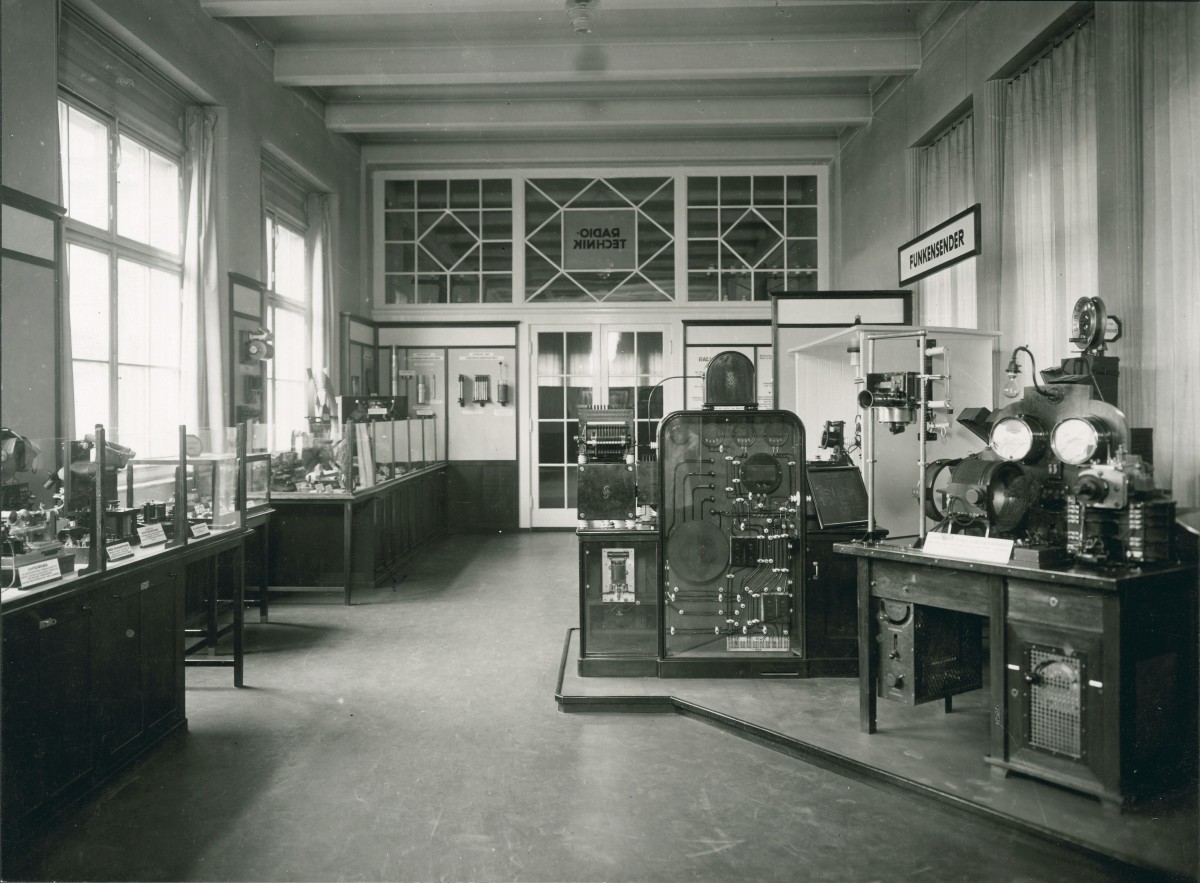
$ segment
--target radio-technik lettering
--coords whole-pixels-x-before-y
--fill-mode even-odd
[[[965,240],[965,231],[959,230],[910,254],[909,259],[910,269],[914,269],[929,261],[942,256],[948,252],[963,245]]]
[[[581,228],[576,233],[577,238],[572,241],[572,250],[624,250],[627,246],[627,238],[622,238],[619,227],[595,227],[591,228]]]

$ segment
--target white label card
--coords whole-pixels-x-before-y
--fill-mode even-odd
[[[194,523],[190,525],[191,536],[194,538],[201,538],[206,537],[211,533],[208,525],[204,523]]]
[[[59,579],[62,575],[57,558],[51,558],[17,568],[20,588],[29,588],[36,585]]]
[[[110,545],[106,547],[106,553],[109,561],[115,561],[134,556],[134,551],[128,542],[121,541]]]
[[[1008,563],[1011,557],[1014,544],[1014,540],[985,537],[971,536],[963,534],[948,534],[939,532],[927,534],[922,550],[927,554],[950,558],[975,561],[983,563],[1003,564]]]
[[[142,526],[137,529],[141,545],[144,547],[161,543],[165,543],[167,539],[163,526],[159,523]]]

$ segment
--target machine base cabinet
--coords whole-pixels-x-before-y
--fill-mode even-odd
[[[1076,593],[1054,587],[1010,579],[1008,589],[1006,655],[1008,750],[1006,758],[992,760],[996,765],[1092,794],[1112,806],[1121,806],[1138,797],[1188,784],[1193,779],[1196,714],[1194,696],[1194,600],[1191,593],[1149,583],[1123,597]]]
[[[838,544],[837,551],[857,558],[860,622],[860,722],[863,732],[875,732],[878,697],[912,704],[981,684],[978,673],[981,616],[989,620],[991,716],[986,760],[1000,772],[1015,772],[1098,797],[1108,808],[1119,809],[1142,797],[1188,787],[1196,781],[1197,601],[1195,562],[1130,567],[1053,569],[1013,563],[1001,565],[943,559],[896,543]],[[920,672],[942,662],[969,661],[960,671],[940,671],[941,684],[921,685]],[[921,639],[922,618],[943,633],[936,641]],[[914,632],[904,634],[910,619]]]
[[[654,676],[657,672],[658,638],[658,599],[659,539],[656,532],[629,530],[580,530],[579,536],[580,593],[581,617],[579,673],[584,676],[603,674],[614,676]]]

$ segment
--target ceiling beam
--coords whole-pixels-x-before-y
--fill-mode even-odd
[[[212,17],[278,17],[348,15],[432,14],[460,15],[467,13],[540,13],[548,10],[562,11],[546,0],[439,0],[438,4],[426,0],[200,0],[200,7]],[[730,0],[603,0],[600,7],[601,14],[618,10],[642,11],[656,9],[684,14],[691,10],[705,8],[722,9],[731,6]],[[846,5],[896,5],[904,0],[794,0],[737,0],[736,5],[745,8],[812,7]]]
[[[516,136],[579,137],[601,134],[641,137],[688,131],[711,134],[734,131],[751,132],[835,134],[847,126],[863,126],[871,120],[871,98],[865,96],[836,96],[699,98],[687,101],[659,99],[416,102],[327,104],[326,125],[332,131],[346,133],[390,133],[398,139],[459,137],[511,137]]]
[[[642,169],[653,166],[676,167],[692,165],[741,168],[758,163],[784,164],[827,163],[837,156],[840,144],[837,137],[783,138],[768,137],[736,138],[726,136],[700,140],[693,138],[645,140],[615,139],[564,140],[416,141],[389,143],[365,143],[362,148],[363,165],[395,168],[470,169],[489,168],[518,169],[560,167],[576,167],[580,165],[619,166]]]
[[[858,39],[783,40],[671,43],[570,43],[527,45],[387,47],[334,47],[285,45],[275,49],[275,80],[282,85],[294,87],[348,86],[401,86],[484,83],[530,83],[620,81],[661,81],[669,91],[671,80],[908,75],[919,70],[921,56],[918,38],[905,36]]]

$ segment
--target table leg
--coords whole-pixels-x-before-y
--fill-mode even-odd
[[[259,550],[261,554],[261,565],[259,569],[260,579],[259,588],[259,609],[260,623],[266,623],[269,619],[269,594],[268,563],[270,559],[270,541],[269,518],[263,522],[260,530],[260,543]]]
[[[351,590],[353,575],[352,540],[353,542],[353,503],[346,503],[343,508],[343,549],[344,571],[344,602],[347,606],[351,605]]]
[[[989,689],[991,704],[990,729],[990,757],[999,760],[1007,760],[1007,695],[1006,601],[1005,578],[991,575],[986,581],[990,596],[989,629],[990,652],[989,657]]]
[[[860,731],[870,734],[876,732],[877,714],[877,698],[875,688],[878,676],[878,664],[876,620],[871,614],[871,564],[868,558],[859,558],[857,564],[859,659]]]
[[[210,578],[206,601],[206,631],[207,652],[209,656],[215,656],[217,652],[217,646],[219,638],[218,605],[218,600],[220,581],[220,573],[217,561],[217,556],[213,556],[208,563],[208,570]]]
[[[243,674],[244,668],[244,650],[243,639],[245,599],[244,556],[244,542],[238,545],[234,552],[234,619],[233,628],[234,686],[239,688],[244,686]]]

